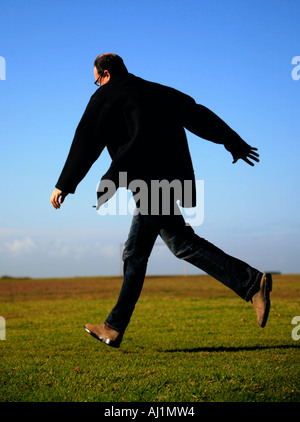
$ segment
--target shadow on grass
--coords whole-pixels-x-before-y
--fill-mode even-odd
[[[256,346],[234,347],[228,347],[224,346],[216,347],[205,347],[191,348],[164,350],[164,351],[168,353],[172,353],[181,352],[185,353],[206,352],[231,352],[250,351],[254,351],[272,349],[290,349],[294,348],[296,349],[300,347],[300,345],[276,345],[272,346]]]

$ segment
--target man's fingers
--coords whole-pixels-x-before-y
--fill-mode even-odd
[[[242,158],[246,163],[252,166],[254,166],[254,162],[253,164],[250,160],[247,159],[249,158],[244,157],[246,158]]]
[[[65,198],[65,197],[69,194],[61,191],[62,190],[56,189],[52,192],[52,194],[50,200],[51,203],[55,209],[59,209],[62,203],[64,202]]]
[[[234,164],[239,160],[237,159],[242,159],[244,161],[248,164],[252,166],[254,166],[254,162],[253,164],[247,157],[239,157],[233,160],[235,161],[231,162]],[[255,158],[252,158],[256,161],[259,162],[259,160]]]
[[[51,197],[51,198],[50,200],[54,208],[56,209],[60,208],[60,205],[57,199],[57,197]]]
[[[59,197],[60,196],[59,192],[54,191],[51,196],[50,201],[53,207],[56,209],[60,208]]]
[[[259,162],[259,160],[260,159],[256,158],[257,157],[252,155],[252,154],[249,154],[248,157],[253,160],[257,162]],[[258,154],[255,155],[260,156]]]
[[[242,154],[234,159],[233,162],[234,165],[239,159],[241,159],[251,166],[254,166],[254,163],[249,160],[252,160],[256,162],[259,162],[259,154],[256,152],[258,149],[254,147],[250,147],[249,151],[246,153]]]

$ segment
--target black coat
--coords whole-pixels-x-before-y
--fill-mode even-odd
[[[111,165],[102,180],[112,180],[118,189],[119,172],[126,172],[128,184],[133,180],[145,180],[148,184],[152,180],[191,180],[195,187],[194,173],[186,136],[185,129],[207,140],[224,145],[226,149],[232,153],[233,158],[247,150],[249,146],[233,130],[211,111],[205,107],[197,104],[191,97],[172,88],[144,80],[131,74],[110,80],[96,91],[91,98],[76,130],[70,151],[56,187],[66,193],[74,193],[77,186],[106,147],[112,159]],[[195,194],[191,202],[182,206],[195,206]]]

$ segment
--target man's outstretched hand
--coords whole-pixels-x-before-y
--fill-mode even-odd
[[[246,163],[252,166],[254,166],[254,164],[251,160],[256,161],[254,162],[259,162],[259,158],[258,160],[259,154],[254,151],[257,151],[259,149],[252,147],[250,147],[248,151],[235,157],[233,161],[233,164],[237,162],[240,159],[244,160]]]
[[[50,200],[51,203],[55,209],[59,209],[61,205],[64,201],[65,198],[68,194],[69,193],[65,193],[58,189],[55,189],[52,193]]]

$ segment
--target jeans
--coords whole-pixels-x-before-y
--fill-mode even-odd
[[[108,327],[123,333],[129,323],[142,289],[146,273],[147,263],[157,236],[159,235],[175,256],[190,263],[216,279],[231,289],[245,301],[249,301],[255,292],[262,276],[261,272],[253,268],[246,263],[225,253],[217,247],[195,234],[193,229],[186,224],[182,215],[173,215],[169,216],[159,215],[146,215],[136,214],[133,218],[128,238],[126,242],[123,254],[124,268],[124,278],[118,300],[105,322]]]

